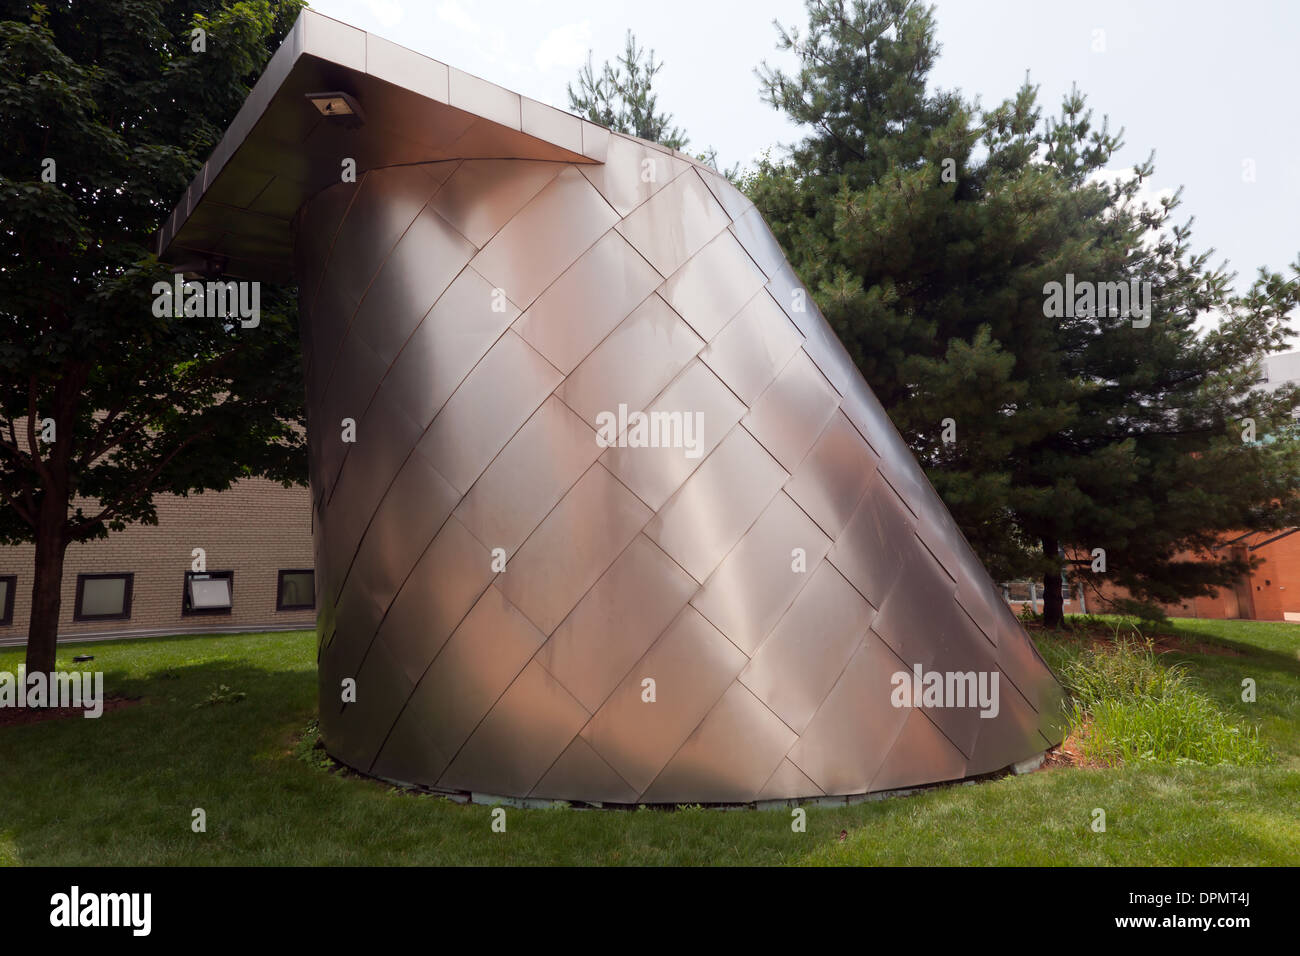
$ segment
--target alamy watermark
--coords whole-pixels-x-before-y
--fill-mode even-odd
[[[683,448],[687,459],[696,459],[701,456],[703,445],[703,412],[629,411],[627,405],[620,403],[617,412],[603,411],[596,415],[597,442],[600,447],[641,448]]]
[[[895,708],[914,707],[942,709],[947,708],[980,708],[980,718],[995,718],[999,712],[999,671],[979,671],[955,672],[925,671],[920,664],[915,664],[911,673],[904,671],[895,672],[891,677],[891,703]]]
[[[0,672],[0,708],[70,708],[83,709],[85,718],[92,719],[102,716],[104,703],[103,684],[103,672],[35,672],[27,675],[21,666],[16,675],[11,672]]]
[[[1043,315],[1048,318],[1105,316],[1130,318],[1134,328],[1147,328],[1150,324],[1152,313],[1152,290],[1150,281],[1109,282],[1077,281],[1072,273],[1067,273],[1064,283],[1051,281],[1043,285]]]
[[[129,928],[136,937],[148,936],[151,932],[152,894],[147,892],[115,893],[82,892],[79,886],[73,885],[67,893],[56,893],[51,898],[50,925],[57,928]]]
[[[260,283],[256,281],[185,280],[178,272],[171,283],[164,281],[156,282],[151,289],[154,295],[152,310],[156,317],[178,317],[239,318],[241,328],[254,328],[260,324]]]

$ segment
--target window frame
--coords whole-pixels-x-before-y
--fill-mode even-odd
[[[227,616],[233,614],[234,604],[234,570],[220,570],[199,572],[188,570],[184,572],[182,587],[181,612],[182,617],[205,616]],[[215,577],[224,577],[228,582],[230,601],[229,606],[216,608],[194,608],[189,606],[190,582],[195,576],[201,576],[205,579]]]
[[[126,620],[131,618],[133,596],[134,572],[99,572],[95,573],[77,573],[73,618],[74,622],[92,622]],[[88,580],[98,580],[120,578],[125,580],[123,610],[120,614],[102,615],[88,615],[83,612],[84,583]]]
[[[0,581],[5,581],[8,585],[4,601],[0,603],[0,627],[13,626],[14,598],[17,587],[17,574],[11,574],[0,575]]]
[[[277,573],[276,612],[288,611],[315,610],[314,568],[293,568],[289,569],[279,569]],[[312,574],[312,602],[307,605],[287,605],[283,603],[283,582],[285,574]]]

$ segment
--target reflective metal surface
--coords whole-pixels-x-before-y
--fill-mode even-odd
[[[457,508],[457,515],[477,538],[491,548],[500,548],[508,559],[589,467],[600,452],[593,431],[557,397],[551,395],[537,410],[478,479]]]
[[[699,360],[693,362],[645,408],[646,413],[684,414],[692,411],[701,417],[702,427],[696,451],[682,447],[610,447],[600,460],[625,484],[652,508],[659,509],[711,453],[745,413],[747,407]]]
[[[658,273],[615,232],[607,233],[589,249],[530,306],[516,325],[520,334],[562,371],[569,373],[639,304],[646,298],[660,281]]]
[[[693,169],[689,169],[617,224],[617,230],[664,276],[670,275],[729,224],[729,218]],[[605,167],[613,174],[608,162]]]
[[[803,731],[850,660],[875,613],[871,607],[829,562],[822,562],[773,630],[752,655],[739,679],[795,732]]]
[[[809,579],[808,569],[817,567],[832,544],[812,520],[784,493],[778,494],[708,579],[691,603],[743,651],[751,656]]]
[[[599,464],[593,464],[536,530],[498,577],[497,585],[549,636],[636,535],[651,515],[651,511]]]
[[[556,394],[595,428],[601,412],[617,408],[620,403],[641,411],[678,374],[703,346],[703,342],[660,296],[652,294],[599,345],[567,378]]]
[[[419,448],[461,494],[467,492],[497,454],[563,378],[548,362],[512,331],[507,331],[480,361],[439,412],[420,441]]]
[[[839,396],[802,350],[797,350],[775,380],[752,405],[750,412],[743,421],[747,430],[757,438],[787,470],[793,471],[804,458],[824,426],[838,408]]]
[[[742,427],[732,430],[717,448],[649,522],[645,533],[699,581],[704,582],[767,505],[778,493],[787,476],[776,461]]]
[[[307,10],[159,237],[160,250],[175,261],[220,254],[229,274],[299,281],[319,602],[321,726],[331,754],[379,777],[441,789],[605,803],[785,800],[923,785],[1001,769],[1061,740],[1061,691],[748,199],[714,171],[663,147],[609,131]],[[917,665],[927,672],[980,674],[999,683],[997,716],[981,717],[979,706],[900,703],[893,693]],[[360,129],[339,128],[314,113],[303,92],[346,89],[367,112]],[[339,156],[357,159],[357,182],[339,182]],[[341,419],[355,420],[355,441],[345,441]]]
[[[764,285],[764,276],[753,261],[729,232],[723,232],[669,277],[660,289],[660,294],[705,340],[711,340]]]
[[[800,347],[801,336],[785,314],[766,291],[759,291],[710,342],[701,355],[702,360],[722,379],[743,402],[752,405]]]

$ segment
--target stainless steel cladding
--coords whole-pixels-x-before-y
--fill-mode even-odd
[[[298,280],[307,386],[319,614],[321,727],[329,751],[343,762],[381,778],[455,791],[604,803],[740,802],[855,794],[964,778],[1004,768],[1060,741],[1060,689],[749,200],[717,173],[683,154],[597,127],[307,10],[212,160],[166,226],[159,244],[169,257],[223,262],[228,273]],[[341,125],[314,109],[309,92],[345,91],[365,120]]]

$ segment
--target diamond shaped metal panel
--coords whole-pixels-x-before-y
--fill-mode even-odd
[[[788,476],[768,453],[742,428],[735,428],[649,523],[645,533],[699,581],[704,582],[776,494]]]
[[[519,310],[503,296],[494,296],[493,287],[473,269],[466,267],[455,279],[411,334],[384,380],[384,390],[393,392],[412,420],[425,429],[469,373],[519,315]]]
[[[793,472],[810,449],[824,425],[836,411],[839,403],[839,396],[804,352],[799,349],[763,394],[756,400],[744,422],[745,426],[786,469]]]
[[[871,480],[876,459],[869,446],[843,414],[837,412],[832,417],[806,457],[794,472],[785,490],[831,537],[838,538],[847,525]]]
[[[652,508],[659,509],[683,484],[731,430],[747,409],[708,367],[697,360],[693,362],[648,405],[645,411],[650,414],[696,414],[702,424],[697,447],[611,447],[601,456],[601,462]]]
[[[817,567],[832,543],[811,520],[785,493],[778,494],[708,579],[690,603],[749,655],[753,653],[808,581],[810,572]]]
[[[693,169],[688,170],[620,222],[616,228],[664,277],[670,275],[728,225],[729,218]]]
[[[601,165],[581,166],[582,173],[588,178],[620,216],[627,216],[635,208],[666,186],[687,169],[685,163],[650,145],[625,136],[610,136],[606,133]],[[595,129],[590,124],[586,124],[587,129]]]
[[[477,250],[471,243],[431,208],[425,207],[401,237],[366,292],[353,319],[353,326],[357,334],[370,345],[387,366],[391,365],[412,331]]]
[[[902,663],[883,642],[870,633],[860,643],[856,652],[789,754],[790,760],[825,792],[831,794],[864,793],[884,760],[909,712],[893,706],[890,699],[892,674],[904,669]]]
[[[689,605],[616,687],[582,731],[583,738],[641,794],[736,678],[746,661],[745,655]]]
[[[551,767],[543,778],[530,793],[531,797],[565,799],[567,794],[585,793],[585,802],[634,803],[639,793],[619,776],[581,737],[576,737]]]
[[[775,770],[796,738],[796,734],[741,684],[734,683],[643,795],[646,802],[742,802],[752,799]]]
[[[1001,769],[1061,739],[1060,687],[1001,598],[750,200],[715,172],[676,152],[604,129],[307,10],[158,237],[160,254],[177,261],[220,257],[228,275],[297,279],[305,366],[317,581],[322,734],[332,754],[384,779],[477,792],[613,803],[784,800],[915,786]],[[918,666],[930,677],[998,676],[997,716],[972,706],[897,697]],[[343,88],[364,105],[365,123],[351,129],[320,119],[303,94]],[[356,158],[359,182],[338,182],[338,156]],[[358,703],[341,702],[344,679],[358,679]],[[341,418],[359,423],[355,443],[344,442]]]
[[[592,430],[555,396],[550,396],[515,435],[461,501],[456,513],[475,536],[490,548],[501,548],[507,558],[511,556],[600,454]]]
[[[493,794],[528,793],[551,765],[567,747],[590,715],[567,691],[537,663],[533,662],[524,669],[470,738],[438,782],[447,789],[480,790]]]
[[[765,277],[730,232],[724,231],[685,263],[665,281],[659,291],[668,303],[704,338],[711,340],[764,285]]]
[[[840,571],[874,606],[879,607],[892,592],[901,572],[901,559],[917,546],[913,533],[913,520],[902,503],[876,472],[872,472],[868,485],[847,525],[829,554],[829,559]]]
[[[466,493],[499,452],[562,378],[548,362],[513,332],[507,331],[488,352],[443,407],[421,439],[419,448],[461,494]]]
[[[416,452],[411,454],[388,489],[366,532],[354,563],[355,570],[344,582],[344,587],[354,587],[382,613],[386,612],[399,589],[425,549],[434,538],[458,500],[457,492]]]
[[[413,722],[423,728],[435,750],[449,764],[484,717],[528,663],[544,637],[496,588],[488,588],[434,657],[419,679],[398,723]],[[392,741],[380,758],[397,759],[398,741]],[[420,782],[434,784],[445,767],[445,763]]]
[[[543,632],[549,635],[638,533],[652,512],[599,464],[593,464],[518,551],[498,580],[498,585]]]
[[[597,241],[531,305],[515,326],[517,332],[558,368],[568,374],[660,283],[660,275],[616,232],[610,231]]]
[[[503,160],[468,160],[460,165],[430,202],[430,206],[455,227],[478,248],[485,247],[495,234],[518,213],[520,209],[557,176],[564,167],[560,164]]]
[[[401,662],[409,678],[418,680],[432,659],[491,582],[492,576],[490,554],[454,516],[447,520],[406,578],[382,622],[378,634]],[[348,643],[361,642],[361,634],[349,633]]]
[[[594,350],[557,390],[557,394],[592,426],[597,428],[601,413],[616,410],[621,404],[639,412],[678,374],[703,346],[703,342],[659,295],[651,295]]]
[[[824,792],[790,761],[785,759],[764,785],[755,798],[760,801],[773,800],[785,800],[825,796]]]
[[[884,762],[871,783],[870,789],[874,791],[898,789],[911,786],[959,779],[965,775],[966,761],[964,756],[920,710],[912,710]]]
[[[639,534],[577,605],[538,654],[538,659],[587,708],[594,712],[623,677],[686,604],[698,587],[694,580],[645,536]]]
[[[802,732],[853,655],[875,614],[871,607],[829,562],[823,562],[812,574],[809,582],[753,657],[739,679],[795,732]]]
[[[785,314],[766,291],[759,291],[710,342],[702,354],[702,359],[742,400],[751,406],[800,347],[801,336]]]
[[[512,301],[526,307],[607,230],[617,222],[617,215],[576,168],[565,169],[501,229],[473,261],[475,269],[504,290]],[[535,237],[542,233],[550,233],[551,242],[538,244]],[[553,223],[566,222],[565,230],[553,230]]]

